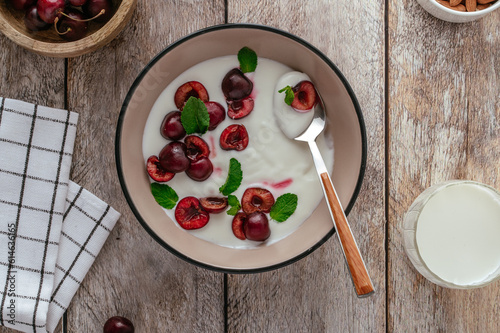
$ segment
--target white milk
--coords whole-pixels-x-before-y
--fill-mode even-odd
[[[233,234],[231,227],[232,217],[223,212],[219,214],[210,214],[210,220],[206,226],[200,229],[187,231],[200,238],[226,247],[247,248],[273,243],[287,236],[299,227],[301,223],[309,217],[323,197],[321,188],[307,144],[289,139],[282,133],[273,116],[273,98],[277,81],[286,73],[291,72],[291,68],[272,60],[259,58],[256,71],[246,75],[253,81],[254,87],[251,97],[255,100],[254,109],[248,116],[241,119],[233,120],[228,117],[213,131],[209,131],[201,137],[209,144],[211,152],[209,157],[214,167],[214,173],[204,182],[198,182],[191,179],[184,173],[177,173],[173,179],[166,183],[176,191],[180,199],[187,196],[203,197],[212,196],[222,196],[217,189],[226,181],[230,158],[234,157],[242,164],[243,182],[237,191],[233,193],[240,200],[245,189],[252,187],[262,187],[271,191],[276,199],[284,193],[294,193],[298,195],[298,205],[296,211],[287,221],[280,223],[270,220],[271,237],[263,243],[237,239]],[[207,90],[211,101],[216,101],[228,109],[221,88],[222,79],[229,70],[239,66],[237,56],[224,56],[197,64],[180,75],[164,90],[155,103],[147,120],[143,140],[143,154],[145,162],[150,155],[158,155],[160,151],[169,141],[163,138],[160,133],[160,125],[165,115],[176,108],[174,102],[175,90],[185,82],[193,80],[201,82]],[[249,144],[244,151],[225,151],[219,147],[219,138],[222,131],[231,124],[243,124],[249,133]],[[329,171],[333,169],[333,145],[331,139],[325,140],[322,136],[317,140]],[[284,181],[292,182],[285,188],[279,188],[274,185]],[[175,222],[174,209],[164,211]]]
[[[418,207],[419,215],[415,222],[415,245],[420,263],[442,281],[442,285],[454,287],[469,287],[480,286],[500,275],[500,195],[490,188],[478,183],[463,181],[458,181],[441,186],[431,193],[427,192],[428,199]]]

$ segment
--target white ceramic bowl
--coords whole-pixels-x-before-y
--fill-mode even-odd
[[[500,7],[500,0],[498,0],[491,6],[487,8],[482,10],[478,10],[474,12],[462,12],[450,9],[440,4],[435,0],[417,0],[420,5],[428,12],[435,17],[448,22],[460,23],[473,21],[485,16]]]

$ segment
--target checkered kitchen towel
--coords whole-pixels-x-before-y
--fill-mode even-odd
[[[78,185],[69,180],[69,176],[78,117],[77,113],[39,106],[15,100],[0,98],[0,325],[26,332],[52,332],[62,316],[117,220],[120,216],[114,209]]]

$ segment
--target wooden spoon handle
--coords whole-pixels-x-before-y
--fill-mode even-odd
[[[319,174],[324,188],[330,210],[335,226],[351,275],[358,297],[367,296],[374,292],[374,288],[371,281],[363,260],[352,233],[332,182],[327,172]]]

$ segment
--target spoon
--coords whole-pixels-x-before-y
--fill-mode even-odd
[[[307,128],[301,134],[294,138],[294,140],[306,142],[308,143],[313,159],[322,187],[335,228],[353,281],[358,297],[363,297],[368,296],[374,292],[374,288],[359,250],[345,215],[344,211],[330,177],[323,159],[316,143],[316,139],[325,127],[325,113],[323,101],[318,92],[316,91],[318,99],[314,112],[313,119]]]

